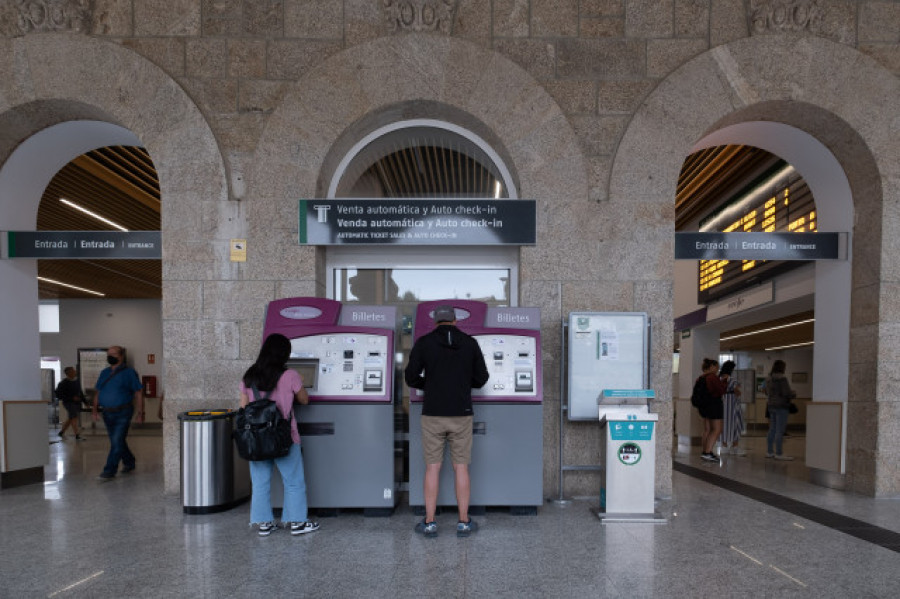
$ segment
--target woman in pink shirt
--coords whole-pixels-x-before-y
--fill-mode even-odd
[[[277,466],[282,477],[284,489],[284,503],[282,517],[282,524],[289,527],[294,536],[318,530],[318,523],[308,520],[308,513],[304,472],[298,429],[293,414],[293,403],[307,404],[309,399],[299,373],[286,367],[291,351],[290,341],[283,334],[272,334],[266,338],[255,363],[246,371],[240,384],[241,408],[257,397],[274,400],[283,416],[291,420],[292,447],[286,456],[274,459],[249,462],[252,485],[251,508],[251,525],[258,524],[260,536],[267,536],[277,528],[271,504],[270,488],[273,466]]]

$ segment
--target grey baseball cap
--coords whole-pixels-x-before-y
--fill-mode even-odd
[[[435,323],[446,322],[451,322],[456,320],[456,316],[454,308],[449,305],[438,305],[433,312],[433,319]]]

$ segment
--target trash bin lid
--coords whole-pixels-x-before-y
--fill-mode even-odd
[[[178,419],[184,421],[202,421],[229,418],[234,416],[235,411],[230,409],[213,409],[211,410],[199,410],[183,412],[178,414]]]

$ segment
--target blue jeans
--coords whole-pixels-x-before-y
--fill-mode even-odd
[[[770,420],[770,425],[767,437],[767,453],[773,454],[773,440],[776,455],[782,455],[783,449],[783,437],[786,430],[789,413],[788,409],[774,408],[769,408]]]
[[[308,514],[305,479],[302,456],[299,444],[293,444],[288,455],[273,460],[249,461],[252,486],[251,509],[251,524],[256,524],[274,521],[270,492],[273,466],[277,466],[281,474],[284,488],[284,501],[281,522],[306,522]]]
[[[117,473],[120,460],[125,468],[132,470],[135,466],[135,457],[127,445],[126,438],[134,412],[133,406],[129,406],[118,412],[109,412],[105,410],[102,413],[103,418],[111,445],[106,464],[102,474],[111,476]]]

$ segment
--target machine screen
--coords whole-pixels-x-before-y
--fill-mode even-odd
[[[503,334],[499,335],[474,335],[483,353],[490,376],[488,382],[480,389],[473,389],[473,396],[487,397],[494,396],[525,395],[535,395],[537,354],[536,353],[536,341],[535,337]]]
[[[292,359],[287,362],[287,367],[292,369],[299,373],[303,383],[303,387],[309,390],[316,390],[317,384],[319,361],[310,359]]]

